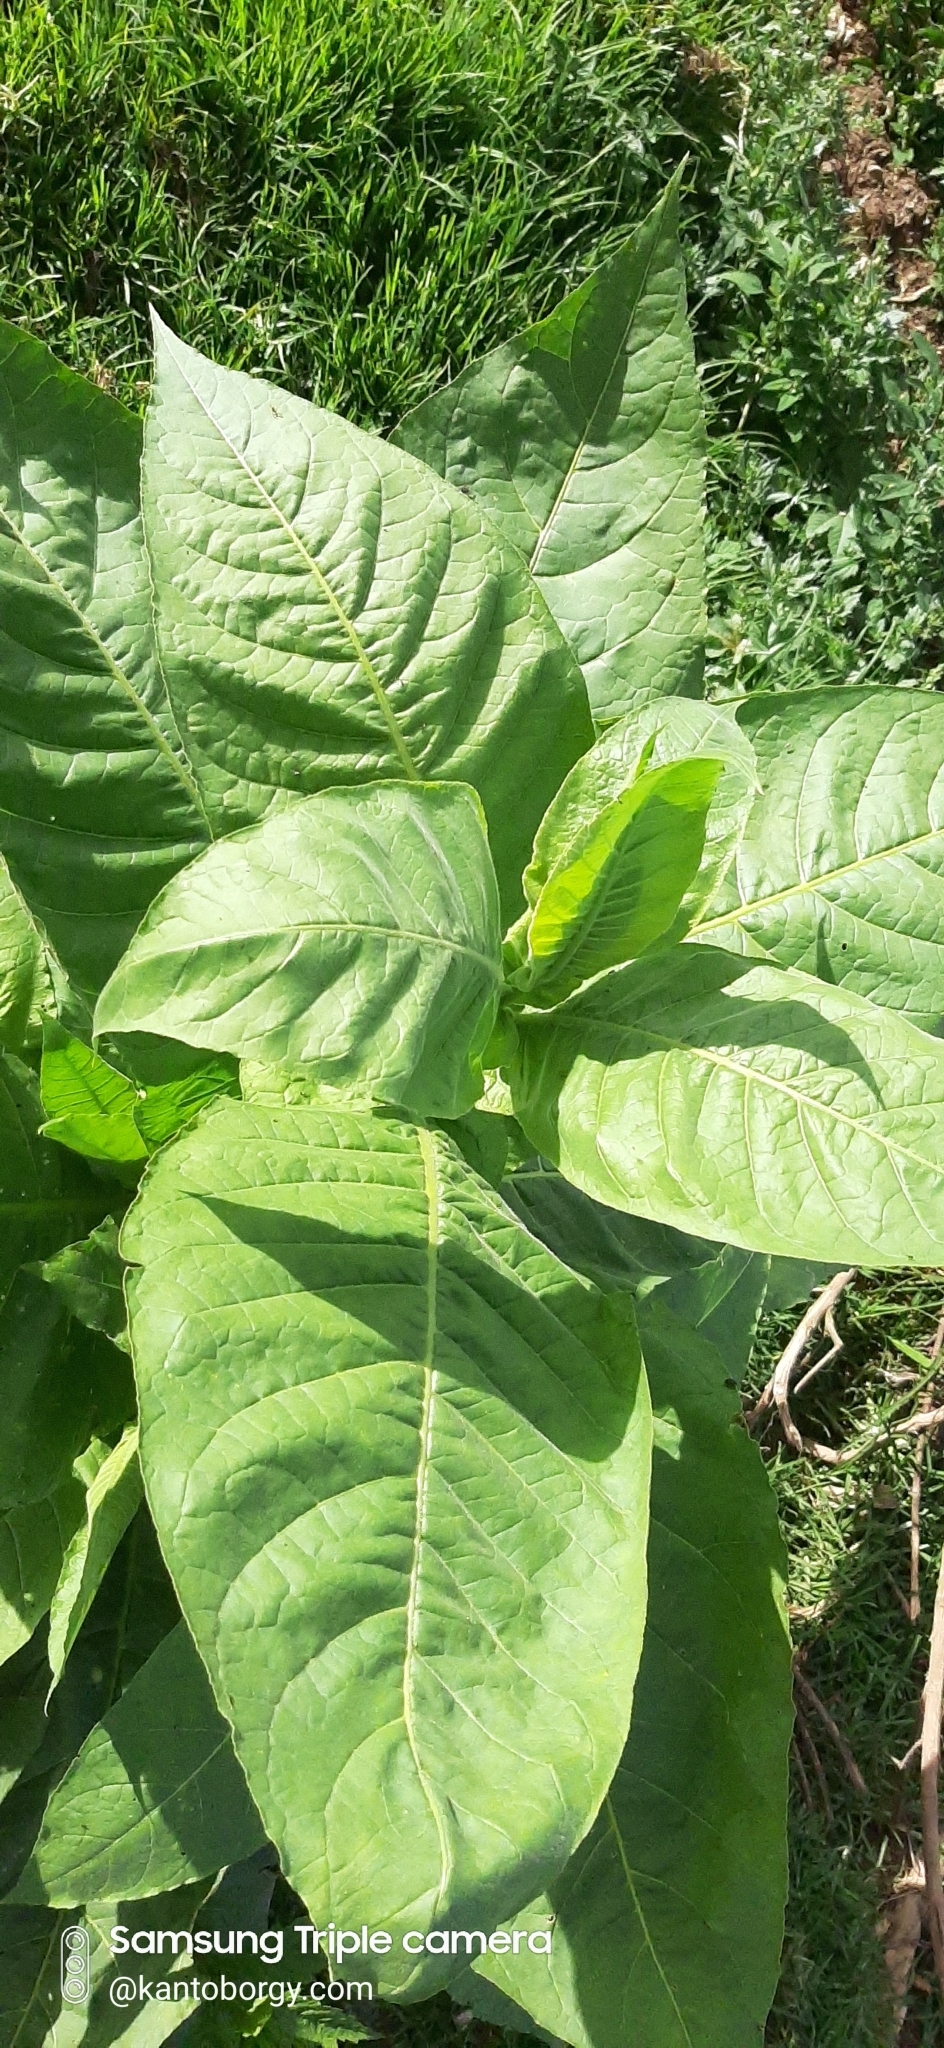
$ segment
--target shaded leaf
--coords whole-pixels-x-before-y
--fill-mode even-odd
[[[558,623],[583,667],[596,720],[607,724],[642,699],[674,692],[700,696],[704,628],[702,516],[704,435],[690,331],[686,322],[684,266],[677,237],[679,177],[622,249],[540,323],[476,363],[406,417],[394,439],[476,498],[525,557]]]
[[[403,1103],[420,1115],[455,1115],[470,1107],[481,1089],[481,1059],[495,1016],[500,978],[498,899],[478,798],[462,786],[380,783],[359,791],[335,791],[302,801],[212,848],[180,876],[154,905],[96,1006],[96,1030],[115,1034],[143,1029],[263,1062],[304,1063],[315,1081],[360,1082],[386,1101]]]
[[[84,1486],[72,1474],[46,1497],[0,1512],[0,1665],[28,1641],[48,1610],[60,1572],[65,1549],[83,1514]]]
[[[84,1517],[68,1546],[50,1608],[48,1655],[54,1683],[58,1682],[71,1649],[113,1555],[142,1499],[137,1427],[130,1425],[115,1448],[103,1457],[87,1488]]]
[[[290,1881],[317,1918],[390,1928],[395,1948],[381,1964],[390,1989],[443,1981],[449,1960],[404,1956],[398,1933],[419,1924],[478,1925],[529,1896],[537,1870],[556,1868],[596,1811],[624,1738],[641,1629],[649,1428],[629,1303],[600,1295],[544,1252],[444,1137],[342,1106],[277,1111],[222,1100],[153,1164],[122,1232],[127,1257],[144,1263],[128,1282],[142,1421],[142,1464],[166,1556],[258,1807]],[[238,1330],[221,1374],[220,1347]]]
[[[537,823],[562,776],[593,737],[581,674],[520,558],[473,505],[410,456],[285,392],[207,361],[156,324],[156,380],[145,432],[144,493],[162,652],[171,697],[216,831],[230,831],[257,821],[275,804],[334,785],[385,779],[456,780],[474,785],[482,799],[505,909],[512,915],[520,905],[520,877]],[[541,746],[534,749],[534,717],[541,718]]]
[[[185,1625],[181,1622],[161,1643],[89,1736],[48,1802],[39,1839],[11,1897],[18,1903],[70,1905],[117,1895],[128,1898],[174,1889],[243,1859],[266,1839],[234,1754],[229,1729],[215,1705],[207,1676]]]
[[[130,1350],[123,1287],[124,1264],[118,1248],[118,1226],[112,1216],[108,1216],[82,1240],[68,1245],[35,1267],[47,1285],[58,1295],[70,1314],[89,1329],[103,1333],[122,1349]]]
[[[81,1165],[39,1135],[43,1109],[33,1073],[12,1055],[0,1054],[0,1269],[0,1295],[5,1294],[20,1263],[52,1252],[66,1241],[77,1236],[101,1215],[106,1202]]]
[[[899,1017],[804,975],[755,964],[712,949],[687,945],[611,973],[548,1017],[522,1016],[512,1086],[516,1112],[537,1149],[594,1198],[682,1229],[777,1255],[868,1264],[937,1264],[944,1256],[944,1047]]]
[[[26,1036],[32,1013],[37,1006],[44,983],[42,942],[39,933],[22,897],[14,884],[5,860],[0,855],[0,1043],[14,1051],[20,1050]]]
[[[114,966],[153,895],[209,836],[195,786],[180,753],[153,655],[149,583],[138,511],[141,425],[112,398],[56,361],[40,341],[3,321],[0,325],[0,717],[0,840],[15,882],[67,968],[86,992],[98,990]]]

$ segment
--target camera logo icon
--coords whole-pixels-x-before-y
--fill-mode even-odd
[[[86,2003],[90,1992],[90,1945],[88,1931],[79,1925],[64,1929],[61,1939],[60,1951],[61,1959],[61,1994],[64,2001],[69,2004],[78,2005]]]

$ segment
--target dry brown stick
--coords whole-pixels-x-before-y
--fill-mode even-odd
[[[920,1590],[920,1520],[922,1485],[922,1469],[926,1444],[924,1437],[920,1435],[914,1452],[910,1509],[910,1584],[908,1608],[910,1621],[915,1625],[919,1619],[921,1611]],[[925,1394],[923,1400],[927,1408],[929,1397]]]
[[[814,1803],[808,1777],[801,1753],[799,1742],[795,1736],[793,1744],[793,1761],[803,1800],[808,1811],[812,1813],[814,1809]]]
[[[831,1825],[834,1819],[824,1768],[817,1748],[806,1720],[799,1705],[795,1703],[796,1731],[798,1741],[805,1749],[809,1757],[821,1792],[825,1814]]]
[[[805,1388],[839,1353],[843,1348],[843,1341],[837,1331],[834,1317],[831,1309],[824,1317],[824,1329],[831,1341],[830,1349],[794,1384],[793,1391],[794,1396],[799,1395]]]
[[[802,1671],[794,1667],[794,1681],[807,1703],[818,1715],[831,1737],[841,1757],[850,1781],[860,1796],[868,1798],[868,1788],[847,1741],[841,1732],[832,1716]]]
[[[911,1621],[911,1607],[910,1600],[904,1595],[891,1572],[887,1568],[883,1568],[883,1575],[902,1609],[907,1619]]]
[[[790,1415],[788,1398],[791,1379],[801,1360],[812,1337],[832,1313],[843,1290],[855,1276],[856,1269],[847,1269],[833,1277],[808,1307],[784,1350],[772,1376],[746,1420],[751,1429],[772,1404],[776,1405],[787,1441],[797,1450],[803,1450],[802,1440]]]
[[[891,1434],[909,1434],[935,1431],[944,1423],[944,1406],[933,1409],[920,1411],[906,1420],[894,1426]]]
[[[941,1874],[940,1833],[938,1790],[942,1710],[944,1706],[944,1553],[942,1549],[933,1615],[924,1701],[921,1746],[921,1814],[926,1897],[936,1972],[944,1996],[944,1887]]]
[[[903,1772],[911,1766],[918,1758],[921,1752],[921,1739],[919,1736],[908,1750],[903,1758],[892,1757],[891,1761],[899,1771]]]

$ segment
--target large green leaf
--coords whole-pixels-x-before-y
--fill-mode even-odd
[[[897,1016],[805,975],[753,963],[713,949],[685,945],[611,973],[553,1013],[522,1015],[512,1081],[516,1112],[533,1142],[570,1180],[601,1201],[688,1231],[774,1254],[849,1263],[938,1265],[944,1261],[944,1046]]]
[[[182,758],[155,663],[150,620],[150,595],[138,504],[141,428],[136,420],[100,389],[63,367],[39,341],[4,322],[0,326],[0,726],[0,840],[15,881],[70,972],[87,991],[100,988],[155,892],[209,835],[193,779]]]
[[[154,1162],[123,1229],[123,1250],[142,1266],[127,1282],[142,1419],[142,1465],[162,1545],[260,1813],[290,1879],[320,1923],[384,1926],[395,1935],[383,1982],[414,1994],[450,1975],[454,1958],[403,1954],[402,1930],[490,1925],[530,1897],[585,1831],[603,1796],[625,1736],[642,1627],[650,1423],[629,1301],[597,1292],[542,1249],[445,1137],[340,1105],[279,1110],[222,1100]]]
[[[542,322],[472,366],[407,417],[394,437],[450,481],[473,494],[523,554],[583,668],[596,719],[607,724],[640,700],[673,692],[699,696],[704,628],[702,518],[704,447],[701,407],[685,305],[684,267],[677,237],[678,178],[620,251]]]
[[[212,848],[173,882],[152,908],[96,1007],[98,1032],[148,1031],[261,1061],[306,1064],[316,1079],[369,1085],[381,1099],[403,1104],[420,1116],[461,1114],[482,1092],[481,1057],[494,1023],[501,975],[498,898],[479,799],[468,786],[388,783],[356,791],[336,790],[302,801]]]
[[[170,694],[215,827],[227,831],[255,822],[277,802],[335,785],[391,778],[460,780],[475,786],[484,806],[504,903],[512,912],[520,904],[520,877],[537,823],[561,778],[593,736],[580,672],[519,556],[475,506],[407,454],[266,383],[216,367],[157,324],[155,388],[145,434],[144,498],[156,587],[158,626]]]
[[[264,1843],[264,1833],[233,1752],[229,1729],[215,1705],[207,1676],[186,1627],[181,1622],[162,1642],[103,1720],[94,1728],[48,1803],[37,1845],[11,1896],[16,1903],[63,1906],[117,1896],[130,1898],[176,1888],[242,1859]]]
[[[629,1738],[600,1816],[561,1877],[516,1925],[554,1926],[550,1958],[521,1949],[476,1966],[553,2034],[581,2048],[758,2048],[777,1977],[786,1886],[786,1764],[792,1717],[790,1646],[781,1599],[785,1562],[773,1497],[756,1450],[737,1423],[737,1400],[726,1387],[725,1360],[651,1300],[640,1310],[640,1329],[653,1397],[655,1432],[649,1560],[649,1613]]]
[[[754,745],[761,785],[726,884],[692,936],[817,975],[901,1012],[923,1028],[938,1030],[944,1018],[944,701],[933,693],[831,688],[750,698],[738,711],[739,724]]]
[[[577,833],[544,883],[526,928],[527,958],[512,977],[512,985],[537,1005],[554,1005],[591,977],[640,954],[669,930],[702,862],[708,809],[723,765],[718,761],[692,758],[645,771]]]

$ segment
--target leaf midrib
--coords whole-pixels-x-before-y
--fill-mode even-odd
[[[408,779],[419,782],[420,775],[404,740],[384,686],[370,659],[353,622],[347,615],[320,566],[305,546],[295,528],[200,396],[185,368],[168,342],[168,349],[194,400],[261,497],[307,566],[348,638],[356,659],[375,698],[396,755]]]
[[[436,933],[422,934],[399,926],[341,920],[314,920],[298,919],[289,924],[232,929],[223,934],[197,938],[177,946],[168,946],[148,959],[171,960],[177,953],[188,959],[201,951],[255,939],[274,939],[302,933],[322,934],[351,933],[377,938],[385,942],[401,939],[422,947],[437,948],[468,959],[485,968],[497,985],[501,979],[500,965],[493,957]]]
[[[939,840],[944,841],[944,827],[936,827],[897,844],[860,857],[853,861],[791,884],[785,888],[747,901],[741,901],[737,907],[726,913],[693,925],[689,937],[721,929],[804,895],[814,894],[833,883],[899,856],[906,856]]]
[[[436,1828],[440,1853],[440,1877],[433,1913],[438,1912],[447,1890],[453,1862],[444,1819],[420,1757],[415,1718],[414,1676],[418,1653],[419,1595],[423,1548],[425,1542],[436,1386],[435,1352],[437,1329],[438,1260],[440,1224],[440,1182],[434,1142],[430,1133],[419,1128],[416,1133],[421,1157],[428,1216],[427,1257],[427,1313],[423,1361],[423,1398],[419,1433],[420,1445],[417,1464],[414,1544],[406,1612],[403,1694],[403,1722],[417,1775]]]

